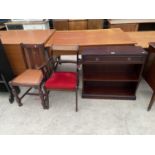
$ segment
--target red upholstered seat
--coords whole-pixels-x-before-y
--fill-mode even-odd
[[[50,78],[46,81],[45,86],[48,89],[69,89],[71,90],[76,88],[77,82],[77,73],[75,72],[54,72]]]

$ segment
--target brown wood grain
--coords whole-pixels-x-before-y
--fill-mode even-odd
[[[102,29],[103,28],[103,24],[104,20],[102,19],[89,19],[88,22],[88,29]]]
[[[20,45],[18,44],[14,45],[16,44],[4,44],[5,51],[7,56],[12,68],[15,75],[17,75],[23,72],[26,68],[24,62],[24,60],[22,54]]]
[[[54,19],[53,22],[53,28],[57,30],[68,30],[69,29],[68,20],[66,19]]]
[[[126,32],[126,33],[132,40],[136,42],[137,45],[143,47],[144,48],[148,48],[149,46],[149,42],[155,42],[155,31],[140,31],[138,32]]]
[[[0,37],[4,46],[6,53],[7,56],[12,68],[15,75],[19,75],[21,73],[26,69],[24,62],[23,56],[22,55],[22,51],[20,45],[20,43],[24,43],[37,44],[46,43],[46,42],[49,38],[55,31],[55,30],[19,30],[11,30],[9,31],[0,31]]]
[[[69,26],[69,30],[86,30],[88,28],[88,24],[87,20],[69,20],[69,24],[68,22]]]
[[[45,43],[48,39],[55,31],[54,29],[52,30],[14,30],[4,31],[0,31],[0,36],[3,44],[18,44],[22,43],[31,44],[40,44]]]
[[[54,34],[48,41],[45,45],[47,47],[48,47],[54,44],[55,45],[77,45],[81,46],[98,45],[114,45],[112,44],[121,45],[127,44],[132,45],[136,43],[130,39],[127,34],[120,29],[116,28],[117,29],[108,29],[90,30],[83,30],[65,31],[56,31]]]
[[[120,28],[124,31],[127,32],[133,31],[137,31],[138,30],[138,26],[140,26],[136,23],[128,23],[126,24],[116,24],[110,25],[110,28]]]

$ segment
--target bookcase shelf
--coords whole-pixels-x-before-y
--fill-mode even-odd
[[[83,82],[82,97],[87,98],[101,98],[122,99],[136,99],[136,90],[140,81],[143,68],[147,53],[142,48],[134,46],[108,46],[102,47],[104,46],[100,47],[89,47],[83,48],[82,54],[83,70]],[[112,51],[116,51],[114,52],[111,54]]]

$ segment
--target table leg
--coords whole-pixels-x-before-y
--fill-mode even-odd
[[[155,99],[155,93],[154,91],[150,102],[148,107],[147,111],[150,111]]]

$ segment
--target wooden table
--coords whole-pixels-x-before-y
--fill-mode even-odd
[[[149,48],[149,43],[151,42],[155,42],[155,31],[141,31],[137,32],[126,32],[126,33],[132,40],[136,42],[136,45],[140,46],[147,50],[149,52],[148,56],[144,69],[144,76],[146,76],[148,71],[152,64],[155,60],[155,50],[151,50],[147,49]]]
[[[109,27],[112,28],[120,28],[125,31],[137,31],[139,26],[139,24],[144,23],[155,23],[155,19],[110,19],[108,20],[109,24]]]
[[[91,46],[110,45],[133,45],[136,43],[130,39],[130,37],[120,29],[100,29],[98,30],[83,30],[65,31],[56,31],[54,34],[48,41],[45,45],[46,47],[50,47],[52,45],[79,45],[80,47],[87,46]],[[58,54],[66,54],[62,52]]]
[[[50,37],[54,34],[55,30],[25,30],[27,31],[21,30],[12,30],[8,31],[0,31],[0,37],[4,46],[6,53],[6,54],[11,65],[15,75],[17,75],[24,71],[25,69],[25,65],[23,59],[21,50],[20,43],[35,44],[39,44],[46,43]]]
[[[140,31],[138,32],[125,32],[131,39],[131,40],[135,41],[137,45],[143,47],[144,48],[148,48],[149,46],[149,42],[155,42],[155,31]]]

